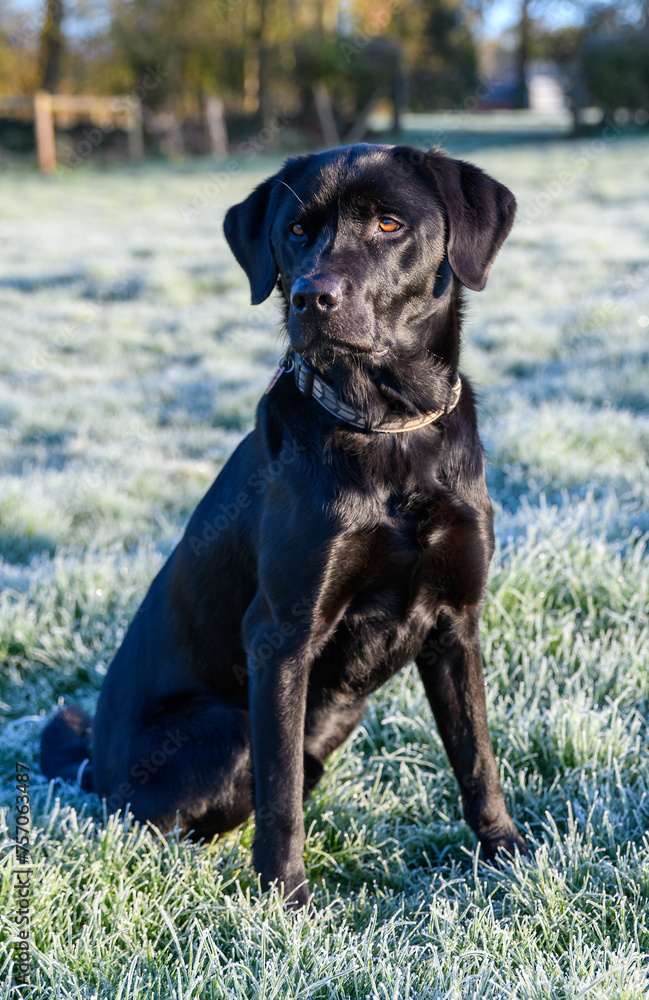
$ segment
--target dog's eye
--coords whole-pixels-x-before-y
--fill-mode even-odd
[[[302,226],[298,223],[294,223],[290,228],[291,233],[296,236],[304,236],[304,230]]]
[[[387,232],[389,233],[394,232],[401,228],[400,224],[395,220],[389,217],[382,217],[379,222],[379,227],[383,232]]]

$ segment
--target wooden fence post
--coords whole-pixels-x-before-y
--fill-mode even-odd
[[[142,108],[140,100],[130,99],[130,105],[127,117],[127,137],[129,156],[131,160],[140,160],[144,158],[144,146],[143,123]]]
[[[52,110],[52,95],[46,91],[37,91],[34,96],[34,114],[35,132],[39,169],[44,173],[53,173],[56,168],[56,154],[54,124]]]
[[[340,146],[340,138],[334,116],[330,96],[326,86],[323,82],[319,82],[313,85],[312,89],[314,97],[316,110],[325,145],[329,147]]]
[[[368,127],[368,121],[370,117],[380,103],[382,96],[381,91],[377,90],[364,107],[344,138],[345,145],[351,145],[362,141]]]
[[[211,95],[206,98],[205,109],[205,117],[210,144],[211,155],[217,159],[225,159],[228,155],[228,138],[226,126],[223,100],[215,96]]]

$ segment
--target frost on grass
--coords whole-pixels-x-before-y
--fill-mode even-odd
[[[149,168],[104,174],[71,173],[55,187],[30,174],[6,174],[0,196],[0,310],[3,333],[0,376],[0,768],[10,777],[17,755],[34,767],[34,997],[227,998],[577,998],[637,1000],[649,991],[649,846],[648,653],[649,409],[649,282],[646,141],[616,140],[578,170],[572,143],[485,150],[466,155],[514,188],[520,219],[494,268],[485,294],[468,296],[464,369],[478,381],[498,539],[482,630],[491,725],[508,802],[537,854],[499,874],[483,867],[462,819],[458,793],[415,671],[409,668],[378,694],[348,745],[336,754],[306,810],[308,865],[319,908],[314,921],[288,920],[277,901],[261,899],[250,864],[253,823],[207,847],[152,837],[75,787],[49,786],[36,770],[39,734],[46,715],[61,698],[92,708],[108,664],[149,582],[181,533],[186,518],[251,422],[283,344],[277,304],[251,309],[246,283],[219,233],[224,211],[277,166],[273,161],[239,176],[196,217],[183,212],[210,179],[203,168]],[[1,834],[7,851],[0,890],[2,942],[11,941],[11,786],[3,783]],[[0,966],[2,997],[11,991],[11,948],[4,948]],[[567,169],[571,178],[548,199],[545,186]]]

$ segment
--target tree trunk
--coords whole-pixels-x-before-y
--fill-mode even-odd
[[[528,108],[529,100],[526,77],[529,59],[530,41],[529,0],[521,0],[518,42],[518,48],[516,58],[517,80],[515,99],[515,107],[520,108]]]
[[[340,145],[340,138],[334,116],[330,96],[327,87],[323,82],[319,82],[312,87],[316,110],[322,133],[325,147],[334,147]]]
[[[45,18],[40,41],[40,58],[42,70],[41,85],[42,89],[51,93],[56,92],[60,81],[61,69],[62,38],[61,25],[63,17],[63,0],[46,0]]]
[[[270,122],[272,106],[272,96],[269,91],[268,78],[269,49],[268,44],[268,0],[257,0],[257,3],[247,8],[246,36],[244,46],[244,111],[251,113],[260,112],[263,127],[267,127]]]
[[[392,130],[398,136],[402,131],[402,115],[407,111],[408,105],[408,80],[405,69],[403,52],[399,44],[395,54],[395,61],[393,85],[393,117]]]

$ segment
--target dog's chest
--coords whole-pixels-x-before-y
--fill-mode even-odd
[[[378,618],[384,620],[402,619],[406,613],[411,597],[412,586],[422,554],[415,525],[406,519],[396,519],[392,523],[382,525],[371,532],[368,539],[362,537],[351,541],[349,559],[353,559],[354,541],[365,543],[365,558],[359,561],[351,598],[346,608],[345,619],[350,622],[359,619]]]
[[[322,687],[350,693],[366,693],[379,687],[415,655],[435,621],[437,609],[429,584],[436,573],[433,552],[414,518],[394,519],[372,532],[371,545],[363,534],[349,543],[345,563],[355,568],[353,585],[343,615],[333,636],[314,665],[316,683]],[[340,580],[345,578],[345,565],[340,564]],[[358,558],[361,547],[365,558]]]
[[[459,523],[457,512],[451,510],[445,497],[409,497],[405,499],[393,495],[382,506],[382,515],[372,527],[358,530],[344,547],[334,577],[346,581],[349,597],[344,618],[350,622],[362,619],[403,622],[409,617],[413,605],[421,602],[421,590],[442,579],[449,556],[449,536]]]

